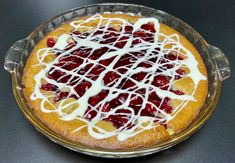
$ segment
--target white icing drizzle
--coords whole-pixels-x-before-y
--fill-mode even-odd
[[[207,78],[198,70],[198,63],[191,52],[184,47],[180,42],[179,36],[175,34],[168,36],[160,32],[160,25],[157,19],[153,18],[140,18],[133,24],[121,18],[105,18],[98,14],[83,20],[74,21],[69,24],[74,27],[75,31],[83,27],[89,31],[89,35],[85,38],[81,38],[74,34],[62,34],[58,39],[54,47],[41,49],[37,53],[38,61],[40,65],[44,65],[46,67],[36,74],[34,78],[35,82],[34,90],[31,96],[31,100],[41,99],[41,104],[40,109],[46,113],[55,112],[59,114],[62,120],[68,121],[78,119],[87,123],[73,131],[77,132],[82,128],[87,127],[88,134],[97,139],[102,139],[117,136],[118,141],[123,141],[145,130],[148,130],[158,126],[159,124],[153,122],[157,120],[160,122],[169,121],[191,100],[195,101],[194,94],[198,84],[202,80]],[[184,77],[190,77],[194,83],[194,92],[190,95],[178,95],[168,90],[164,90],[151,85],[157,70],[165,63],[159,63],[159,59],[170,52],[176,52],[177,55],[186,56],[184,60],[174,60],[169,62],[175,65],[172,69],[164,70],[157,75],[175,76],[177,74],[176,70],[185,66],[190,70]],[[142,40],[142,44],[130,45],[134,39],[131,35],[126,41],[128,41],[122,49],[118,48],[114,46],[118,41],[108,44],[101,44],[102,38],[105,34],[92,35],[103,26],[102,30],[105,32],[113,21],[118,21],[121,27],[121,31],[118,31],[120,35],[119,38],[127,35],[123,32],[126,25],[134,27],[132,33],[139,30],[142,25],[150,22],[154,24],[155,29],[153,42],[147,42]],[[91,53],[100,48],[107,47],[115,50],[106,53],[96,60],[86,58],[80,66],[70,71],[54,65],[62,58],[72,54],[70,53],[81,47],[92,48]],[[145,116],[140,115],[141,110],[145,108],[147,104],[152,104],[148,100],[149,94],[154,90],[162,100],[167,97],[183,101],[178,107],[174,109],[172,114],[168,114],[164,111],[160,109],[161,103],[160,106],[155,108],[159,112],[155,114],[161,114],[161,118]],[[78,84],[84,79],[92,84],[81,97],[74,90],[75,85],[68,85],[69,82],[65,83],[60,83],[52,79],[48,78],[47,73],[52,73],[56,70],[66,73],[61,78],[67,75],[71,75],[70,80],[74,77],[79,77]],[[60,100],[57,107],[50,101],[54,96],[44,92],[40,89],[42,84],[42,79],[49,83],[57,86],[59,90],[68,90],[70,95],[74,94],[79,98],[69,103],[64,99]],[[97,122],[111,115],[117,114],[123,115],[129,117],[128,122],[119,128],[112,131],[107,131],[97,126]],[[87,77],[89,71],[82,75],[78,74],[79,71],[90,63],[93,63],[93,67],[99,65],[99,61],[113,57],[113,61],[103,70],[95,81]],[[145,56],[134,56],[136,60],[134,64],[129,67],[123,67],[127,69],[126,74],[121,74],[114,69],[115,64],[119,61],[122,56],[126,54],[131,54],[131,52],[139,52],[142,50],[146,50]],[[106,103],[116,98],[122,93],[128,93],[127,99],[122,101],[122,104],[107,112],[95,109],[99,106],[103,107]],[[123,78],[129,78],[138,88],[144,88],[147,92],[142,96],[134,91],[138,89],[130,90],[125,90],[117,88]],[[121,76],[112,87],[104,85],[103,81],[105,74],[110,71],[114,71]],[[96,105],[92,107],[88,102],[89,98],[96,95],[103,90],[109,90],[107,97]],[[137,67],[137,65],[155,56],[152,52],[154,51],[156,47],[161,48],[158,52],[158,58],[156,62],[151,64],[150,68]],[[143,101],[139,112],[135,115],[134,108],[128,107],[133,97],[140,97]],[[146,72],[148,75],[140,82],[129,77],[139,72]],[[85,113],[88,107],[91,107],[91,110],[96,110],[97,114],[91,121],[84,118],[89,114]],[[44,62],[45,57],[58,52],[62,53],[49,63]],[[64,50],[68,45],[68,39],[72,39],[77,42],[75,46],[68,50]],[[94,21],[98,21],[97,27],[91,27],[84,24]],[[78,107],[70,113],[64,112],[64,109],[76,106]],[[130,113],[116,113],[121,109],[129,110]],[[171,86],[175,82],[173,77],[169,84]],[[128,124],[136,124],[131,128],[127,128]],[[164,39],[159,40],[160,37]],[[50,71],[52,67],[54,70]]]
[[[53,48],[56,49],[60,50],[64,50],[66,47],[67,45],[68,47],[68,43],[67,40],[72,37],[70,36],[72,35],[66,34],[62,34],[57,41]]]

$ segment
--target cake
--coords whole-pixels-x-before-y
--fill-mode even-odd
[[[207,74],[203,61],[194,45],[181,34],[165,24],[159,22],[157,18],[150,18],[129,14],[117,14],[107,13],[77,18],[62,25],[48,34],[37,43],[28,58],[24,71],[22,81],[24,87],[23,92],[30,108],[40,121],[57,134],[73,142],[91,147],[98,147],[108,149],[126,149],[151,146],[169,138],[174,134],[179,133],[189,126],[199,113],[204,104],[207,93]]]

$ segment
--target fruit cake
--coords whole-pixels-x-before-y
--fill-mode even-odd
[[[117,14],[107,13],[81,17],[68,22],[55,29],[44,37],[40,42],[36,44],[27,61],[22,79],[24,95],[32,111],[39,119],[43,123],[56,133],[74,142],[91,147],[99,147],[107,149],[126,149],[150,146],[164,140],[169,139],[171,135],[181,132],[196,118],[204,104],[207,93],[207,78],[206,69],[199,53],[192,43],[176,30],[160,22],[157,18],[140,16],[128,14]]]

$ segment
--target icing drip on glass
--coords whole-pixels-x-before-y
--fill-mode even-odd
[[[78,128],[74,132],[78,131],[82,128],[87,127],[88,133],[93,137],[97,139],[102,139],[117,136],[118,141],[123,141],[145,130],[151,129],[170,120],[186,105],[188,101],[195,101],[194,93],[200,80],[204,80],[207,78],[202,75],[198,69],[198,62],[191,53],[180,42],[179,36],[175,34],[168,36],[160,32],[160,25],[157,19],[153,18],[140,18],[133,24],[121,18],[106,18],[98,14],[83,20],[74,21],[69,24],[74,27],[74,32],[69,34],[62,34],[57,40],[56,44],[52,47],[40,49],[37,54],[39,64],[46,67],[35,75],[34,79],[36,83],[33,92],[31,96],[31,100],[41,99],[41,110],[46,113],[55,112],[59,114],[62,120],[68,121],[76,119],[86,122],[86,125]],[[174,82],[185,77],[190,77],[194,83],[194,91],[190,96],[176,90],[172,90],[172,86]],[[97,125],[100,120],[114,122],[116,129],[112,131],[107,131]],[[172,110],[169,104],[170,99],[182,100],[182,103]],[[55,59],[48,63],[44,61],[46,57],[56,53]],[[86,25],[95,21],[99,22],[97,27]],[[190,70],[188,73],[182,73],[183,66]],[[41,90],[54,91],[56,95],[47,93]],[[63,110],[74,107],[73,111],[67,112]],[[68,96],[76,100],[67,101]],[[85,29],[85,32],[79,32],[80,29]],[[53,98],[57,106],[52,101]]]

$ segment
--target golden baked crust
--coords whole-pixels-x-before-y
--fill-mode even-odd
[[[207,93],[207,80],[201,80],[197,86],[196,90],[194,94],[195,101],[189,101],[186,106],[173,116],[174,118],[167,123],[168,128],[167,129],[162,126],[161,125],[149,130],[146,130],[124,141],[119,141],[115,136],[108,138],[99,140],[92,137],[89,134],[86,127],[76,132],[72,132],[80,126],[84,125],[85,122],[83,122],[77,119],[69,121],[63,121],[57,113],[45,113],[41,111],[40,107],[41,99],[31,100],[30,97],[33,92],[35,84],[34,77],[40,70],[45,67],[38,65],[38,61],[36,53],[39,49],[47,47],[46,42],[47,38],[51,37],[55,37],[59,36],[64,33],[68,33],[73,29],[68,22],[50,33],[45,37],[36,45],[28,59],[27,63],[25,67],[22,82],[25,87],[23,90],[24,95],[30,107],[40,120],[56,133],[65,137],[77,143],[80,143],[89,146],[94,147],[98,147],[110,149],[124,149],[142,147],[149,146],[157,143],[161,141],[169,138],[171,134],[180,132],[186,128],[197,116],[204,103]],[[160,32],[166,34],[164,35],[178,34],[181,44],[193,54],[196,59],[198,63],[198,68],[201,73],[206,77],[206,69],[202,60],[198,52],[194,46],[183,36],[179,33],[173,29],[164,24],[160,24]],[[179,90],[183,90],[186,94],[190,94],[193,90],[194,84],[190,78],[183,78],[174,84],[174,87]],[[122,14],[106,14],[102,17],[117,17],[134,22],[141,17],[138,16],[133,16]],[[113,130],[114,127],[111,123],[102,121],[100,124],[102,126],[107,130]],[[177,106],[178,102],[174,100],[170,103],[174,106]],[[77,20],[82,20],[88,17],[82,17]],[[75,100],[73,99],[67,99],[70,100]]]

